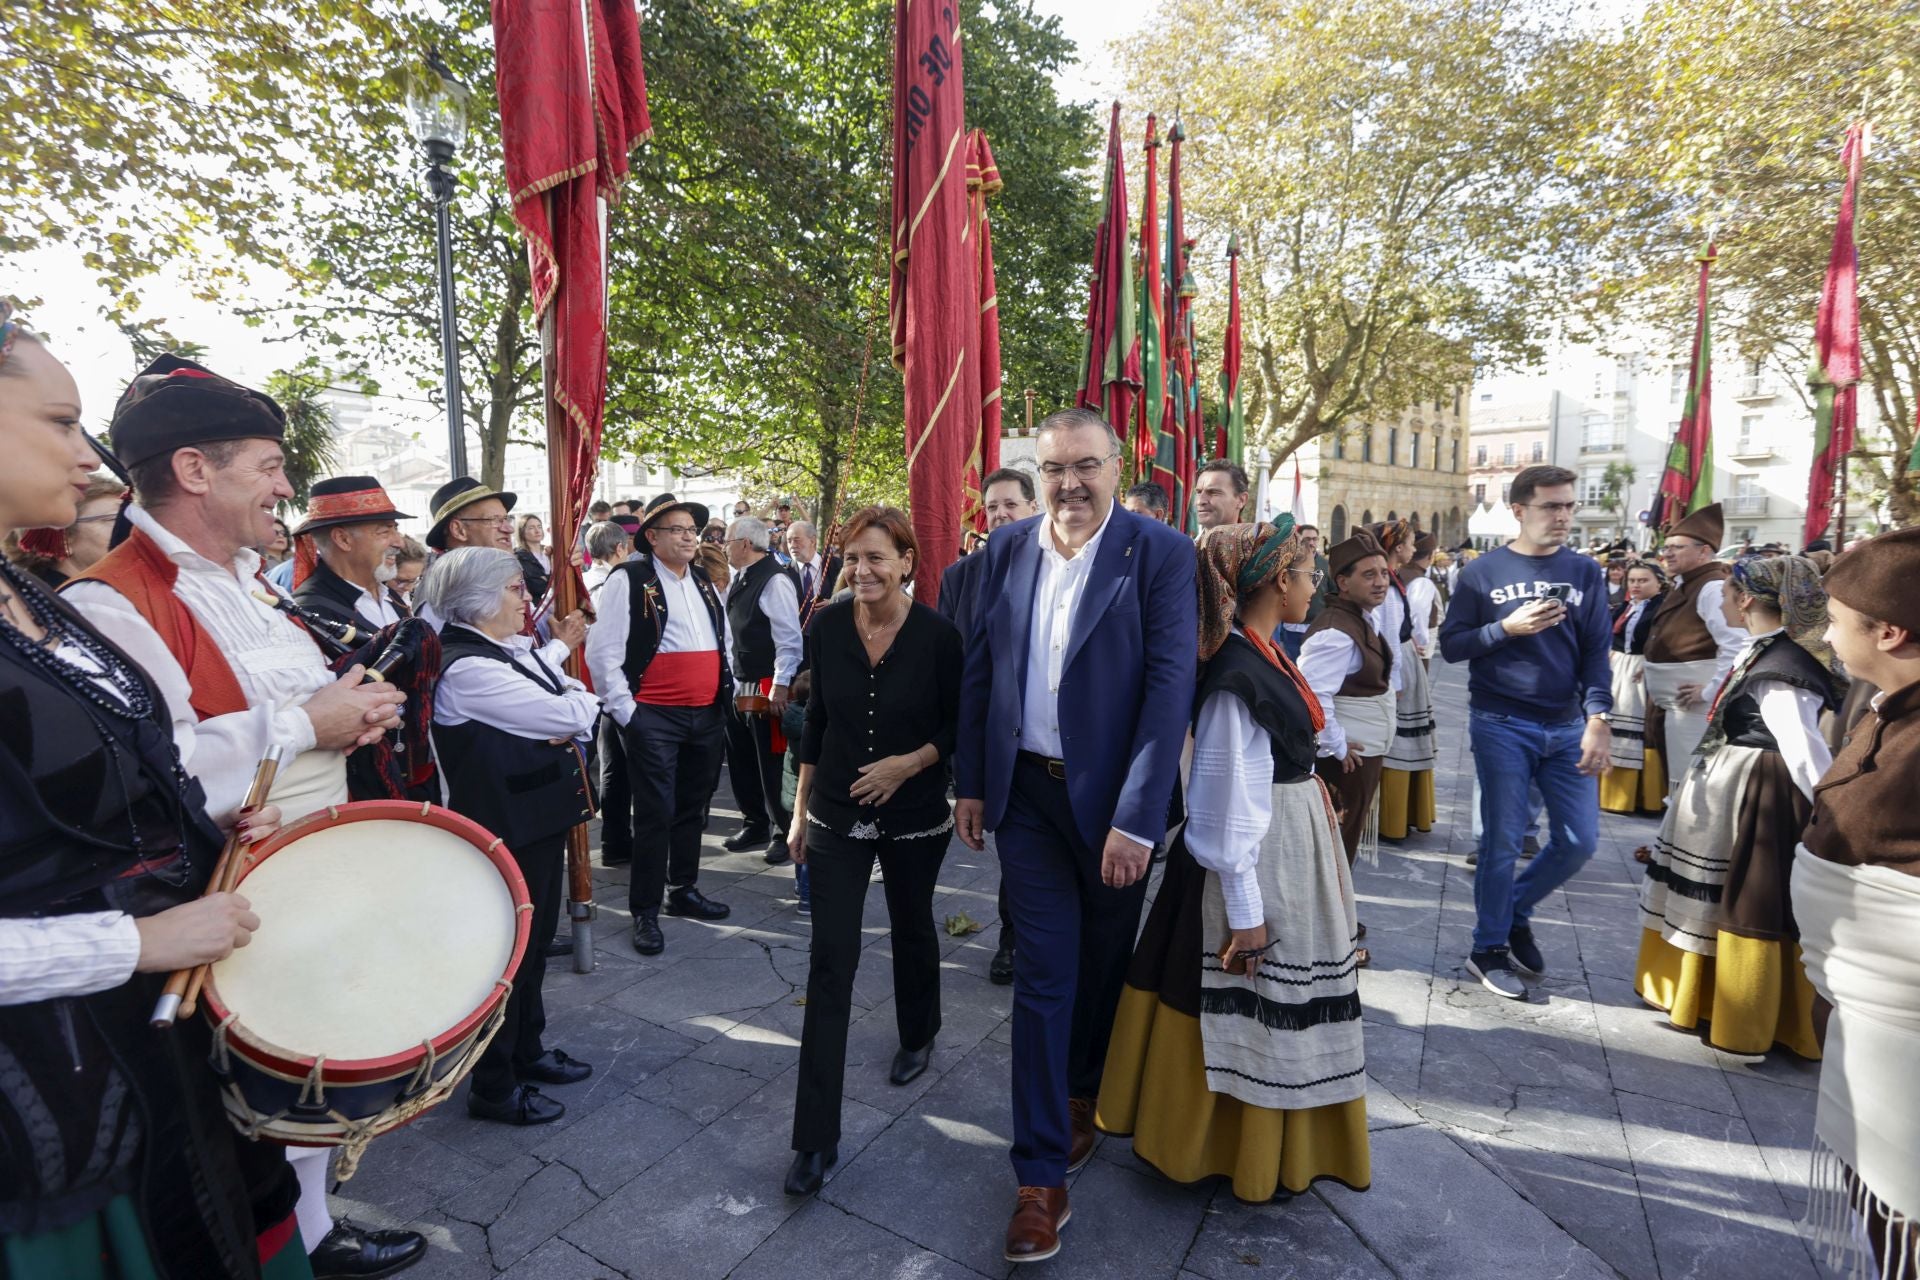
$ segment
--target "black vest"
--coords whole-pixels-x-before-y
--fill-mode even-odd
[[[732,669],[736,678],[757,680],[774,676],[776,667],[776,651],[770,620],[759,607],[761,596],[774,576],[787,572],[774,556],[769,554],[735,576],[729,588],[726,609],[733,631]]]
[[[646,670],[657,652],[669,616],[666,597],[659,585],[659,571],[649,556],[618,565],[612,573],[626,573],[629,578],[630,619],[626,651],[622,666],[631,690],[638,691]],[[714,696],[717,703],[730,694],[731,680],[725,642],[727,617],[718,594],[704,569],[694,564],[688,570],[706,607],[719,654],[720,673]]]
[[[1225,690],[1245,703],[1253,719],[1271,738],[1274,770],[1273,782],[1289,782],[1313,773],[1317,737],[1304,699],[1292,680],[1253,648],[1252,644],[1239,634],[1230,634],[1220,650],[1204,666],[1195,703],[1195,715],[1213,693]]]
[[[513,849],[562,833],[594,816],[585,781],[585,763],[576,742],[556,746],[542,739],[527,738],[475,720],[456,726],[434,726],[440,766],[448,784],[449,807],[485,827]],[[442,631],[443,676],[462,660],[502,662],[536,689],[556,695],[565,688],[559,675],[536,676],[493,641],[463,626],[450,625]]]
[[[1830,675],[1815,658],[1783,632],[1756,642],[1760,655],[1741,665],[1745,669],[1729,677],[1730,686],[1720,700],[1718,718],[1728,744],[1778,752],[1779,744],[1761,717],[1759,701],[1750,691],[1755,681],[1764,677],[1814,692],[1823,699],[1823,709],[1834,710],[1838,705]]]

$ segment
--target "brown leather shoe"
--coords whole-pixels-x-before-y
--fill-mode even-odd
[[[1096,1135],[1093,1120],[1095,1103],[1092,1099],[1070,1098],[1069,1102],[1071,1129],[1071,1142],[1067,1169],[1068,1173],[1076,1172],[1085,1165],[1092,1155]]]
[[[1018,1202],[1007,1230],[1004,1257],[1007,1261],[1017,1263],[1037,1262],[1052,1258],[1060,1249],[1058,1232],[1071,1217],[1066,1187],[1021,1186],[1018,1192]]]

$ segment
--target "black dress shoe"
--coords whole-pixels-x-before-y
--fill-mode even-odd
[[[587,1079],[592,1073],[593,1068],[589,1065],[572,1058],[563,1051],[555,1049],[544,1053],[526,1065],[516,1068],[515,1074],[522,1079],[551,1084],[571,1084]]]
[[[602,865],[609,868],[628,866],[631,862],[631,853],[610,854],[603,851],[601,859]]]
[[[632,938],[634,949],[641,955],[658,955],[664,950],[664,938],[657,920],[657,911],[643,911],[634,919]]]
[[[821,1187],[825,1174],[837,1161],[837,1148],[819,1152],[797,1152],[786,1176],[784,1186],[785,1193],[791,1196],[805,1196],[814,1194]]]
[[[468,1098],[468,1113],[474,1117],[513,1125],[526,1126],[550,1123],[560,1119],[565,1113],[566,1107],[558,1101],[547,1097],[531,1084],[517,1084],[503,1100],[487,1099],[475,1092],[470,1092]]]
[[[771,837],[770,829],[762,828],[745,828],[723,841],[723,848],[731,852],[739,852],[766,844]]]
[[[774,866],[785,865],[791,861],[787,840],[783,838],[775,838],[769,844],[763,856],[764,861],[769,865]]]
[[[544,949],[544,955],[549,958],[553,958],[569,956],[574,953],[575,946],[572,934],[556,937],[547,943]]]
[[[926,1045],[917,1050],[904,1048],[897,1051],[894,1057],[889,1076],[890,1083],[897,1086],[908,1084],[924,1072],[930,1063],[934,1042],[931,1038]]]
[[[668,894],[665,908],[668,915],[707,920],[718,920],[726,918],[730,913],[730,907],[706,898],[694,885],[673,888]]]
[[[342,1217],[308,1257],[316,1280],[371,1280],[395,1274],[416,1262],[427,1252],[427,1241],[420,1233],[406,1230],[368,1230]]]
[[[1003,935],[1001,943],[990,963],[989,972],[990,981],[996,985],[1010,985],[1014,980],[1014,948],[1012,942]]]

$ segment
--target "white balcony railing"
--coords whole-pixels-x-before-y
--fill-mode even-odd
[[[1768,514],[1770,495],[1737,494],[1726,501],[1729,514],[1740,516],[1764,516]]]

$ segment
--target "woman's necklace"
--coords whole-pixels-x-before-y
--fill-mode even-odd
[[[0,611],[0,635],[14,646],[28,662],[99,709],[130,719],[144,719],[153,713],[153,703],[145,681],[122,657],[97,641],[83,629],[69,626],[50,602],[41,600],[41,588],[29,582],[24,572],[11,565],[0,565],[0,576],[15,589],[8,601],[17,601],[44,635],[36,640],[15,624],[10,611]],[[95,668],[91,671],[56,654],[63,642],[85,656]],[[103,679],[113,691],[110,695],[96,681]]]
[[[898,611],[897,616],[870,630],[862,627],[861,631],[866,642],[871,643],[884,633],[900,625],[911,609],[910,599],[905,608]]]

